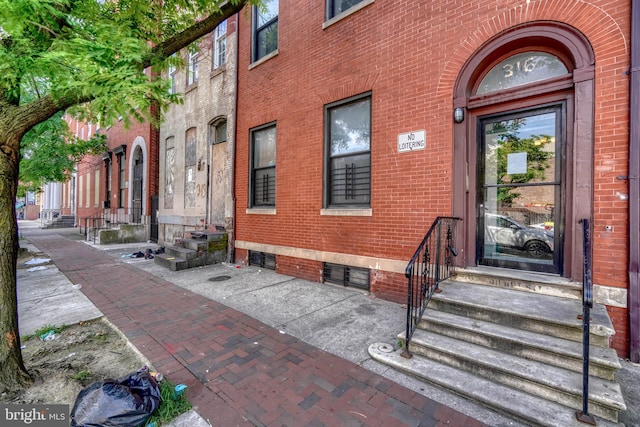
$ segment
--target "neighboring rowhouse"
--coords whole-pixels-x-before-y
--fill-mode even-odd
[[[151,124],[132,121],[131,125],[126,129],[122,120],[111,126],[105,128],[95,124],[80,122],[66,115],[70,130],[78,137],[84,139],[95,133],[106,134],[108,150],[100,156],[87,155],[78,163],[76,171],[70,180],[62,185],[62,200],[63,214],[75,215],[77,226],[86,229],[116,227],[123,224],[136,224],[141,226],[134,240],[143,241],[157,238],[157,230],[155,222],[155,213],[157,208],[158,180],[158,132]]]
[[[267,0],[265,9],[252,8],[239,15],[238,102],[235,187],[236,207],[235,261],[269,266],[286,275],[359,287],[390,300],[405,304],[407,283],[404,273],[407,263],[437,216],[459,216],[455,263],[460,267],[488,267],[514,273],[525,271],[582,282],[583,249],[580,219],[593,218],[593,277],[597,302],[606,304],[616,330],[612,343],[620,355],[630,355],[629,317],[638,303],[627,301],[629,291],[636,295],[638,283],[630,283],[631,270],[638,262],[628,242],[638,240],[636,215],[630,230],[630,186],[638,186],[637,176],[629,176],[629,151],[640,142],[630,139],[629,92],[631,48],[631,1],[502,0],[385,2],[377,0],[308,2],[303,5]],[[188,116],[184,128],[163,135],[163,145],[170,134],[175,138],[176,162],[184,157],[182,146],[188,130],[197,128],[197,141],[204,141],[207,131],[198,127],[216,117],[210,113],[200,121]],[[183,206],[183,171],[177,166],[173,206]]]
[[[167,76],[171,81],[171,91],[184,94],[184,104],[171,104],[160,128],[161,155],[160,160],[160,181],[162,185],[159,203],[159,243],[170,245],[194,230],[225,230],[231,234],[233,230],[233,201],[232,182],[234,139],[236,71],[236,18],[232,17],[222,23],[211,33],[196,43],[193,50],[184,49],[180,52],[186,65],[186,69],[170,68]]]

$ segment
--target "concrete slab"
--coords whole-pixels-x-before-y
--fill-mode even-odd
[[[324,350],[358,364],[362,364],[370,358],[367,351],[368,346],[384,337],[392,345],[395,337],[406,321],[406,310],[399,305],[357,292],[352,292],[348,298],[326,305],[321,310],[311,312],[278,327],[283,331]],[[320,285],[326,288],[332,288],[328,285]]]
[[[163,424],[164,427],[211,427],[211,424],[196,412],[194,409],[182,414],[167,424]]]
[[[332,287],[299,279],[292,279],[267,287],[250,292],[229,297],[224,300],[224,304],[249,315],[267,324],[278,328],[283,325],[320,310],[326,310],[336,303],[357,295],[354,291]],[[332,319],[332,314],[325,311],[326,318]]]
[[[53,265],[47,265],[45,270],[31,272],[25,269],[18,269],[17,275],[19,331],[21,335],[28,335],[47,325],[68,325],[101,317],[103,315],[80,290],[78,286],[73,284]]]

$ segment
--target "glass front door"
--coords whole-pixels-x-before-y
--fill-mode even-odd
[[[563,224],[559,221],[562,216],[562,172],[561,168],[563,108],[559,105],[553,107],[527,111],[521,113],[481,118],[479,122],[478,182],[477,219],[477,248],[478,264],[501,267],[561,274]]]

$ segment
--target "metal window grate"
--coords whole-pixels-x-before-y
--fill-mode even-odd
[[[331,183],[331,190],[334,201],[343,200],[346,202],[363,198],[368,200],[370,193],[370,184],[371,170],[370,166],[359,166],[354,163],[347,163],[344,168],[337,168],[332,170]]]
[[[249,265],[253,265],[268,269],[275,270],[276,265],[275,258],[275,254],[266,253],[257,251],[249,251]]]
[[[253,203],[254,206],[275,206],[276,181],[275,172],[275,168],[269,168],[267,169],[257,170],[255,178],[254,198]]]
[[[345,286],[349,286],[361,289],[369,290],[370,284],[370,279],[369,270],[355,267],[326,263],[323,264],[323,281],[329,283],[337,284]]]

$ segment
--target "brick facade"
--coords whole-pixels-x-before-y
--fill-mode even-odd
[[[571,102],[573,96],[593,96],[592,129],[584,129],[584,123],[566,123],[578,149],[574,150],[572,199],[566,201],[569,211],[589,210],[594,223],[594,281],[618,331],[613,344],[621,355],[628,354],[626,291],[628,287],[628,185],[615,177],[627,174],[629,134],[629,86],[627,73],[630,62],[630,1],[568,2],[564,0],[432,2],[386,2],[365,0],[344,16],[326,20],[324,1],[292,7],[281,1],[278,19],[278,50],[266,60],[251,62],[252,28],[250,12],[239,13],[238,113],[235,186],[237,245],[236,260],[244,259],[247,249],[276,254],[277,271],[318,281],[322,261],[370,269],[370,292],[387,299],[403,302],[405,286],[403,268],[436,216],[453,214],[458,199],[467,202],[476,189],[470,188],[468,193],[456,186],[456,163],[453,115],[454,93],[465,67],[487,44],[515,28],[563,25],[585,38],[596,65],[584,69],[592,73],[593,85],[584,85],[583,74],[573,76],[573,86],[558,92]],[[325,157],[325,106],[364,93],[371,93],[371,211],[335,212],[323,204]],[[271,122],[276,123],[276,200],[274,209],[251,208],[250,197],[251,130]],[[425,130],[426,149],[399,153],[398,134]],[[576,248],[578,225],[567,222],[567,258]],[[593,157],[581,164],[585,131],[592,140]],[[473,134],[474,113],[469,109],[463,137]],[[476,259],[463,253],[457,261],[465,266],[475,265]],[[564,268],[564,275],[575,279],[579,271],[570,265]],[[522,103],[535,101],[537,95],[533,90]],[[591,181],[585,191],[581,173]],[[471,74],[470,81],[476,81],[482,69]]]
[[[66,117],[70,130],[78,137],[87,139],[89,134],[98,133],[106,135],[108,150],[104,155],[92,156],[87,154],[77,166],[77,170],[72,179],[63,184],[62,199],[63,214],[75,214],[77,225],[81,227],[93,225],[87,224],[85,218],[101,216],[108,211],[115,221],[127,223],[134,222],[148,223],[151,212],[151,198],[157,195],[158,187],[158,133],[151,124],[134,121],[126,128],[122,120],[112,126],[100,128],[95,125],[77,121],[71,117]],[[140,207],[136,207],[134,216],[132,196],[134,162],[136,158],[143,163],[145,173],[142,179],[142,198]],[[121,193],[120,164],[124,156],[124,178]],[[111,167],[110,182],[111,190],[107,201],[108,163]]]

